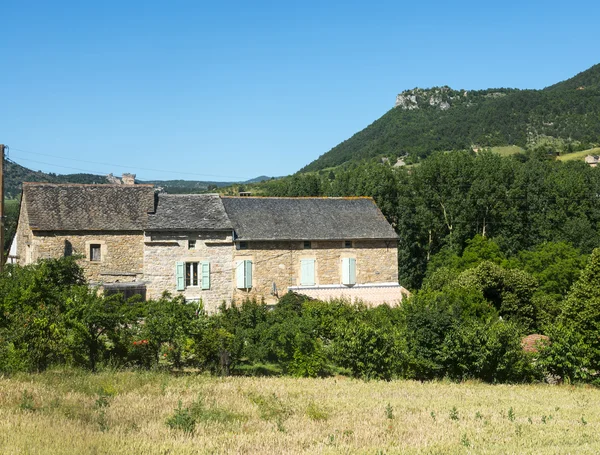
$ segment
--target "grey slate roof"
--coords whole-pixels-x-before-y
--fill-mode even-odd
[[[160,194],[158,198],[158,203],[155,214],[149,215],[149,220],[147,230],[151,231],[162,230],[232,230],[232,226],[228,218],[220,198],[217,194],[204,194],[176,195]]]
[[[397,239],[397,234],[371,198],[299,198],[223,197],[223,205],[233,225],[238,240],[324,240]]]
[[[148,213],[154,210],[154,190],[152,185],[62,184],[38,183],[23,183],[23,198],[28,214],[30,227],[34,230],[51,231],[55,230],[78,231],[106,230],[110,231],[121,230],[143,230],[146,225]]]

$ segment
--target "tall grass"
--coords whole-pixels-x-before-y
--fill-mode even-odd
[[[380,381],[364,382],[340,377],[323,379],[268,378],[237,377],[221,378],[193,375],[172,376],[166,373],[110,372],[95,374],[59,369],[38,375],[21,375],[0,379],[0,452],[8,454],[32,453],[57,454],[101,453],[120,454],[256,453],[265,454],[298,453],[417,453],[462,454],[531,453],[539,454],[578,453],[600,453],[600,390],[588,387],[533,385],[487,385],[475,382],[458,384],[448,382]]]

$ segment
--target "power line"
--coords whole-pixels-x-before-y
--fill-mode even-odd
[[[204,177],[223,178],[233,178],[237,179],[248,180],[247,177],[224,175],[208,174],[167,170],[161,169],[146,168],[137,166],[131,166],[109,163],[100,162],[63,157],[45,153],[33,152],[11,147],[11,151],[15,151],[25,153],[61,159],[86,163],[127,169],[132,170],[132,169],[139,170],[177,174],[184,175],[188,175]],[[32,162],[33,162],[71,169],[82,170],[80,169],[57,165],[53,163],[47,163],[23,158]],[[88,173],[93,171],[84,171]]]

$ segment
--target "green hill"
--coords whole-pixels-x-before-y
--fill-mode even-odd
[[[5,199],[15,199],[21,192],[21,184],[24,182],[38,182],[61,183],[107,183],[106,177],[92,174],[71,174],[63,175],[51,173],[45,173],[41,171],[34,171],[18,164],[6,158],[4,165],[5,191]]]
[[[454,90],[446,86],[405,91],[397,96],[396,106],[370,125],[303,168],[300,172],[316,171],[351,161],[358,161],[378,156],[398,157],[408,155],[408,161],[416,161],[436,151],[442,151],[486,147],[517,146],[523,148],[534,148],[541,144],[561,152],[583,150],[600,144],[600,63],[572,78],[541,90],[491,89],[474,91]]]

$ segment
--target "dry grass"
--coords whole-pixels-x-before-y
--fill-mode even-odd
[[[583,161],[587,155],[596,155],[600,154],[600,148],[593,148],[587,150],[560,155],[560,156],[556,158],[560,161],[566,161],[579,160]]]
[[[177,377],[165,374],[128,372],[92,374],[56,371],[38,375],[24,375],[0,380],[0,454],[142,454],[243,453],[272,454],[294,453],[427,454],[507,454],[585,454],[600,453],[600,389],[572,386],[493,386],[476,383],[362,382],[344,378],[314,379],[270,378],[216,378],[194,375]],[[170,428],[166,424],[181,400],[182,409],[191,411],[196,422],[192,433]]]

